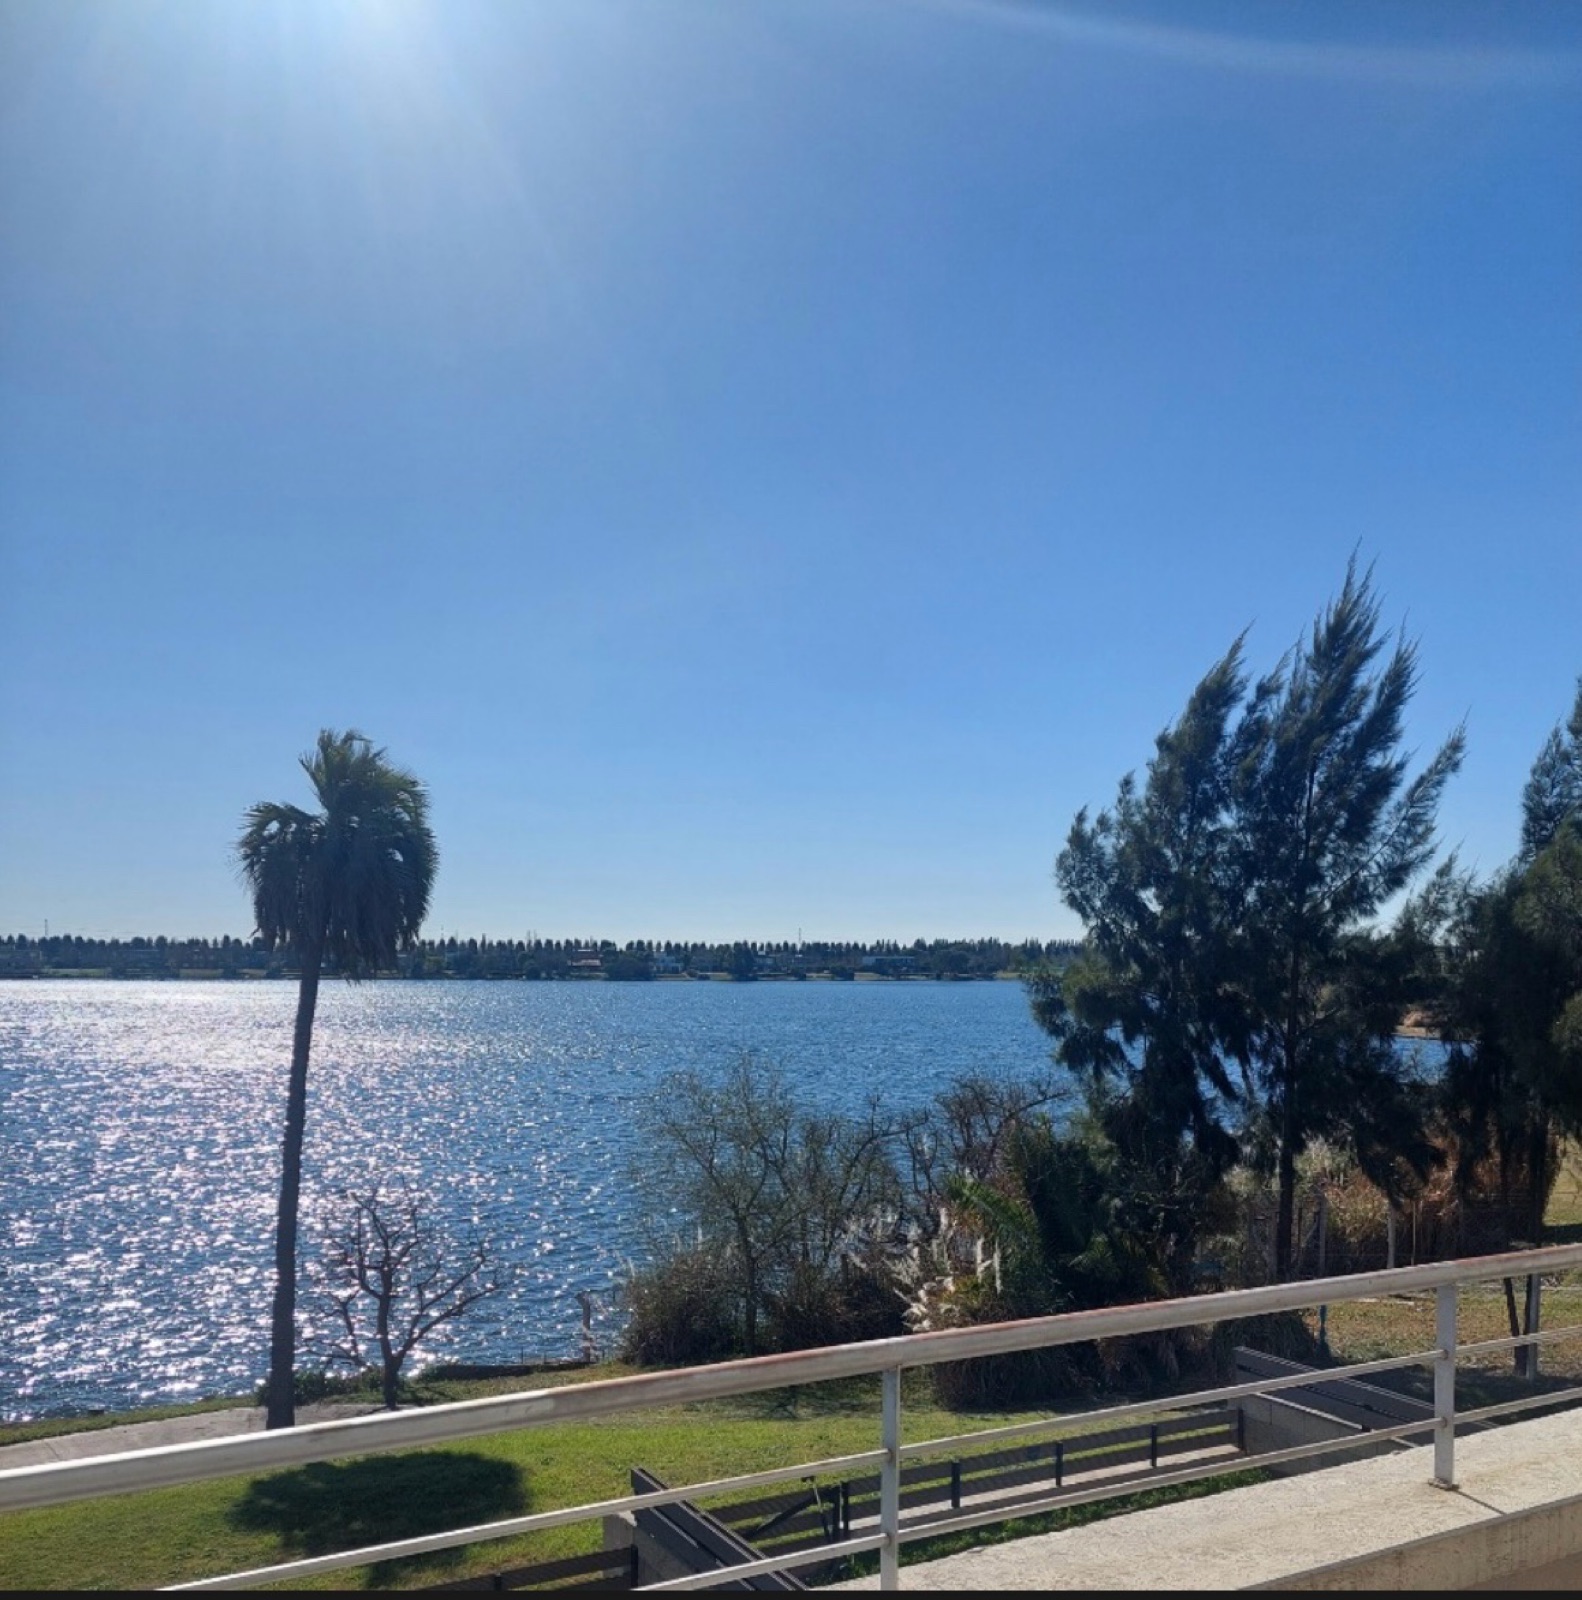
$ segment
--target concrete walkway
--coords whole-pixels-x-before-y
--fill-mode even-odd
[[[1574,1410],[1457,1439],[1457,1491],[1431,1486],[1432,1447],[1421,1447],[1120,1516],[1064,1532],[1041,1535],[901,1568],[901,1588],[923,1590],[1238,1589],[1396,1589],[1510,1586],[1519,1574],[1544,1572],[1550,1582],[1577,1581],[1576,1556],[1582,1552],[1582,1411]],[[876,1589],[876,1577],[832,1587]]]
[[[236,1407],[159,1420],[92,1429],[0,1447],[0,1471],[262,1431],[265,1413],[261,1407]],[[328,1402],[298,1407],[297,1416],[301,1423],[326,1422],[364,1415],[381,1408],[374,1404]]]

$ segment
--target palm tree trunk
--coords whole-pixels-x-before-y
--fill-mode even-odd
[[[303,948],[288,1097],[277,1220],[275,1259],[276,1277],[272,1314],[266,1428],[273,1429],[294,1426],[294,1377],[298,1215],[306,1108],[307,1074],[322,957],[322,946],[316,942]]]

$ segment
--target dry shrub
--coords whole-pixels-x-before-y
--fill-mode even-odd
[[[1503,1168],[1494,1156],[1458,1164],[1453,1144],[1441,1134],[1441,1144],[1451,1144],[1445,1162],[1395,1203],[1395,1266],[1503,1251],[1522,1240],[1531,1214],[1531,1182],[1525,1168],[1513,1158]],[[1385,1193],[1342,1153],[1317,1143],[1301,1159],[1296,1197],[1294,1274],[1299,1277],[1334,1276],[1381,1269],[1390,1264],[1389,1205]],[[1271,1280],[1278,1197],[1271,1180],[1241,1168],[1228,1181],[1238,1220],[1237,1227],[1205,1243],[1215,1278],[1227,1285],[1253,1285]],[[1552,1187],[1559,1163],[1557,1150],[1549,1158],[1547,1186]]]
[[[892,1285],[882,1261],[859,1263],[843,1259],[835,1269],[822,1269],[811,1263],[796,1263],[780,1290],[766,1294],[769,1340],[775,1350],[790,1351],[897,1336],[907,1331],[904,1318],[905,1304]]]
[[[742,1341],[739,1290],[735,1287],[729,1263],[705,1248],[677,1248],[661,1260],[632,1274],[623,1294],[629,1316],[621,1345],[622,1358],[636,1365],[679,1366],[726,1360],[739,1353]]]

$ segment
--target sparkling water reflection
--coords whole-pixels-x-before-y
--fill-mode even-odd
[[[875,1092],[897,1107],[921,1103],[959,1072],[1030,1073],[1048,1058],[1018,984],[492,984],[383,982],[323,989],[311,1077],[304,1206],[375,1174],[406,1175],[452,1219],[478,1219],[515,1270],[511,1290],[457,1326],[446,1355],[501,1362],[576,1348],[579,1290],[596,1290],[602,1306],[641,1239],[629,1174],[642,1134],[644,1108],[663,1073],[681,1066],[713,1071],[747,1048],[783,1063],[811,1104],[856,1106]],[[11,982],[0,986],[0,1417],[124,1405],[250,1388],[265,1364],[274,1198],[294,984]]]

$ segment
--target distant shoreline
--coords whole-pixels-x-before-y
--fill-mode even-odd
[[[391,972],[374,974],[356,981],[471,984],[486,983],[574,984],[623,983],[690,984],[710,982],[740,984],[763,983],[929,983],[962,984],[1022,980],[1028,974],[1011,969],[981,974],[892,973],[860,971],[845,977],[825,971],[798,973],[770,972],[743,979],[726,972],[653,974],[639,978],[600,973],[528,977],[481,974],[470,976],[455,974],[420,975]],[[0,982],[49,981],[128,983],[139,982],[191,982],[229,984],[297,982],[301,974],[292,967],[275,972],[245,971],[227,973],[218,970],[186,969],[176,972],[112,972],[100,969],[44,969],[28,972],[0,972]]]
[[[737,941],[566,939],[531,937],[516,940],[446,936],[420,939],[397,953],[381,976],[408,979],[568,981],[857,981],[935,979],[945,981],[1002,979],[1066,964],[1080,947],[1072,940],[982,938],[848,941],[832,940]],[[86,980],[140,979],[230,981],[247,978],[297,978],[297,952],[287,944],[268,945],[262,938],[87,937],[63,933],[40,938],[19,934],[0,937],[0,979],[34,977]]]

